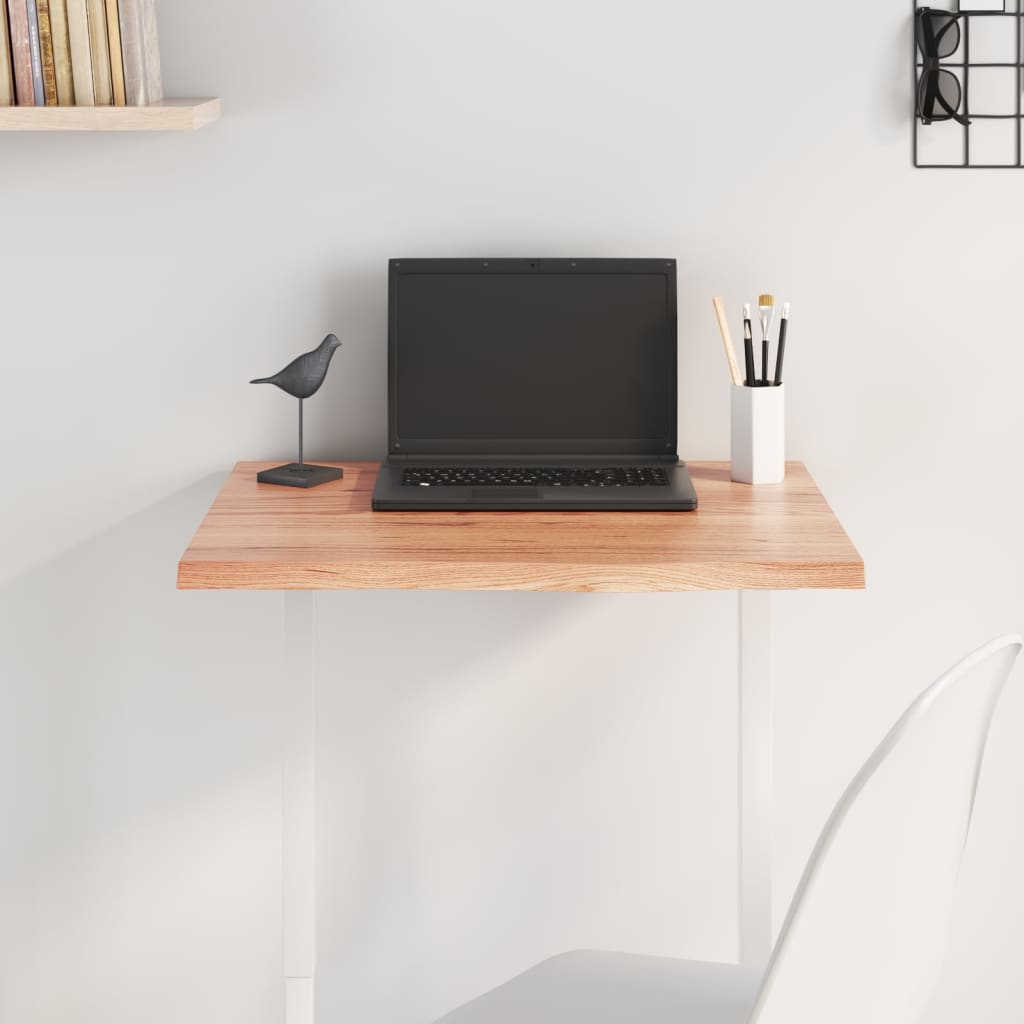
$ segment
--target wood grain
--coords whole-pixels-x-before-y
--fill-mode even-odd
[[[387,589],[630,592],[761,589],[857,589],[865,586],[863,561],[802,463],[789,463],[785,483],[753,487],[730,482],[727,463],[689,463],[701,506],[694,513],[428,513],[372,512],[370,504],[378,463],[344,463],[345,479],[307,491],[256,483],[256,473],[273,464],[247,462],[236,465],[178,565],[178,586],[182,589]]]
[[[64,107],[0,107],[0,131],[190,131],[197,130],[219,119],[221,115],[221,101],[217,99],[168,99],[159,103],[141,107],[100,107],[86,106]]]

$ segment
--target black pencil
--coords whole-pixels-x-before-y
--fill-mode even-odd
[[[781,323],[774,380],[774,386],[780,386],[782,382],[782,375],[790,305],[789,303],[785,303],[783,307]]]

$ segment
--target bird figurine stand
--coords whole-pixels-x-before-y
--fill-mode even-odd
[[[254,379],[250,382],[255,384],[272,383],[299,401],[298,461],[259,472],[257,476],[258,482],[292,487],[311,488],[343,477],[345,471],[340,468],[311,465],[304,463],[304,400],[318,391],[326,376],[331,359],[342,343],[331,333],[317,348],[296,358],[283,369],[271,377]]]

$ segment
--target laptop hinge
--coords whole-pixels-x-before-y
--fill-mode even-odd
[[[600,454],[554,456],[549,454],[541,455],[490,454],[481,453],[467,454],[407,454],[389,453],[388,460],[391,464],[476,465],[510,464],[547,465],[655,465],[673,465],[681,461],[677,454],[656,455]]]

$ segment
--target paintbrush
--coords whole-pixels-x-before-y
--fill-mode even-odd
[[[762,294],[759,298],[759,312],[762,335],[761,381],[763,386],[767,386],[769,382],[768,375],[769,347],[769,336],[774,314],[774,296],[770,294]]]

